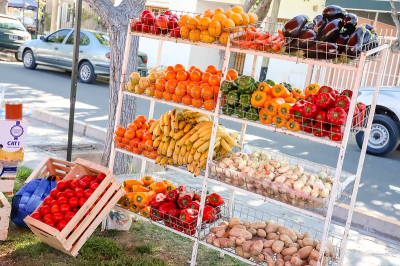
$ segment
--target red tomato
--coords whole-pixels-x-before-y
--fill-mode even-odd
[[[78,186],[79,188],[79,181],[77,180],[73,180],[70,185],[70,188],[73,190],[77,188]]]
[[[48,220],[44,222],[46,223],[46,224],[52,227],[55,227],[55,222],[51,220]]]
[[[57,227],[61,232],[65,226],[66,226],[68,222],[64,220],[63,220],[59,222],[57,226]]]
[[[82,179],[89,182],[89,184],[92,180],[92,177],[88,175],[86,175],[81,178]]]
[[[87,200],[86,198],[81,198],[79,201],[79,206],[82,207],[84,205]]]
[[[95,191],[99,185],[100,184],[96,181],[92,181],[90,184],[89,188],[93,191]]]
[[[50,204],[51,207],[58,205],[58,200],[53,200]]]
[[[57,187],[60,191],[64,191],[68,186],[67,182],[63,181],[60,181],[57,183]]]
[[[88,199],[93,193],[94,192],[90,189],[86,189],[85,191],[84,189],[84,197]]]
[[[59,192],[56,197],[58,199],[61,197],[65,197],[65,192]]]
[[[75,213],[71,211],[68,211],[68,212],[64,214],[64,220],[68,222],[69,221],[74,217]]]
[[[84,189],[88,188],[89,186],[89,181],[84,179],[80,179],[79,182],[79,186]]]
[[[55,189],[51,190],[50,195],[51,197],[56,198],[57,194],[61,191],[57,188],[53,188]]]
[[[61,213],[57,213],[53,215],[52,220],[56,223],[60,222],[62,219],[63,221],[64,215]]]
[[[84,197],[84,191],[83,189],[79,187],[80,188],[76,188],[74,192],[75,193],[75,197],[80,198]]]
[[[42,215],[38,212],[33,212],[31,215],[31,217],[35,219],[40,220],[42,219]]]
[[[64,193],[65,193],[65,196],[66,198],[70,198],[75,196],[75,194],[74,190],[70,189],[66,189]]]
[[[100,183],[105,179],[106,175],[104,173],[100,173],[97,177],[98,182]]]
[[[75,180],[71,179],[67,181],[66,181],[69,188],[71,188],[71,183]]]
[[[60,211],[60,212],[64,214],[70,211],[71,210],[71,206],[67,204],[63,204],[62,206],[61,204]]]
[[[78,198],[77,197],[73,197],[69,199],[68,204],[73,208],[78,206],[79,202]]]
[[[61,206],[68,203],[68,198],[66,197],[62,197],[58,199],[58,205]]]
[[[52,220],[52,214],[46,214],[43,219],[44,223],[45,222],[48,220]]]
[[[72,206],[71,211],[75,213],[78,212],[79,208],[77,207],[73,207]]]
[[[45,198],[43,202],[44,205],[50,205],[51,203],[54,199],[53,197],[49,196]]]
[[[40,210],[40,214],[44,217],[46,215],[50,213],[51,209],[52,208],[48,205],[44,205]]]
[[[91,181],[93,181],[97,180],[97,175],[93,175],[92,177],[91,175]]]
[[[53,214],[53,215],[60,212],[60,207],[57,205],[53,206],[51,208],[51,214]]]

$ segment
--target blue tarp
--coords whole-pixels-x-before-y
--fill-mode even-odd
[[[33,0],[9,0],[8,6],[10,7],[19,8],[23,8],[32,10],[36,10],[38,6],[38,2],[37,2]]]

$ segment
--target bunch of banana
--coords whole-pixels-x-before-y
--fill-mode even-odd
[[[149,130],[153,135],[153,146],[158,148],[158,156],[155,162],[163,165],[167,164],[179,166],[182,165],[187,165],[188,171],[192,172],[196,176],[200,174],[201,170],[205,169],[208,156],[210,141],[213,128],[213,123],[210,116],[202,113],[188,110],[181,110],[176,108],[162,115],[160,119],[153,123]],[[215,144],[213,148],[213,158],[219,158],[231,152],[233,146],[237,146],[238,134],[226,132],[225,127],[218,125],[217,130]]]

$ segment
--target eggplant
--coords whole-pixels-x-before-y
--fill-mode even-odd
[[[305,56],[308,58],[327,59],[333,59],[337,57],[338,57],[338,47],[336,44],[330,43],[321,43],[317,45],[316,45],[305,51]]]
[[[342,53],[345,49],[348,41],[350,37],[350,36],[345,30],[344,32],[340,33],[339,37],[335,40],[336,45],[337,43],[339,53]]]
[[[308,16],[304,15],[299,15],[286,22],[282,30],[283,33],[285,37],[299,38],[305,30],[305,26],[308,21]]]
[[[361,51],[363,43],[364,37],[366,30],[365,26],[359,26],[350,37],[347,43],[346,51],[346,55],[350,56],[357,57]]]
[[[333,5],[332,5],[325,7],[325,8],[322,13],[324,20],[331,21],[338,18],[343,19],[344,19],[347,14],[346,10],[339,6]]]
[[[309,23],[305,25],[307,26],[305,26],[307,30],[310,29],[310,30],[314,30],[315,26],[316,25],[312,22]]]
[[[306,30],[298,40],[299,46],[300,48],[304,49],[308,49],[308,48],[316,45],[317,41],[317,35],[314,31],[309,29],[310,30]]]
[[[340,35],[341,30],[343,26],[343,23],[341,19],[335,19],[331,21],[324,27],[324,28],[318,40],[325,42],[334,42]]]
[[[353,30],[354,31],[357,25],[358,21],[358,17],[353,13],[348,13],[343,20],[344,25],[344,29],[345,28],[349,30]]]
[[[313,23],[315,26],[314,25],[314,30],[317,34],[318,33],[320,28],[325,26],[327,21],[324,19],[322,15],[318,15],[313,19]]]

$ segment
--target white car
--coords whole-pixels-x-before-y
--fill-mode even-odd
[[[379,94],[376,108],[367,149],[367,153],[374,155],[384,155],[389,153],[398,147],[400,139],[400,87],[381,87]],[[358,102],[371,103],[375,87],[364,87],[359,90]],[[356,136],[356,142],[361,149],[364,135],[364,132],[359,132]]]

